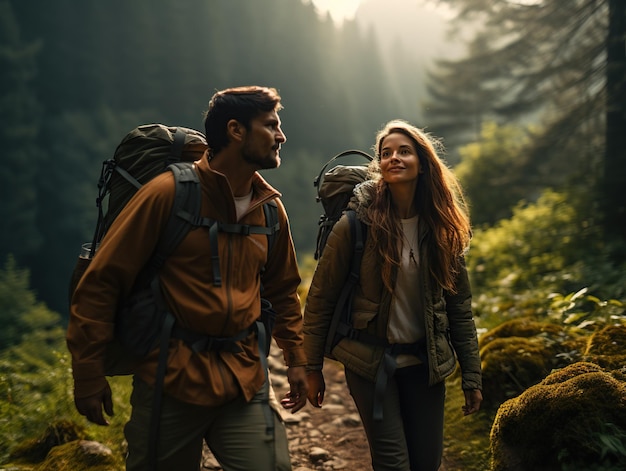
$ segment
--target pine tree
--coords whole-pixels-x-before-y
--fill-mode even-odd
[[[604,203],[605,232],[622,238],[626,232],[626,194],[623,190],[626,177],[626,61],[624,54],[624,38],[626,34],[626,2],[622,0],[530,0],[513,2],[504,0],[441,0],[458,10],[457,20],[483,24],[472,42],[486,47],[470,50],[469,56],[433,73],[433,79],[442,81],[438,97],[449,95],[438,111],[440,116],[446,116],[458,123],[457,115],[476,114],[476,109],[465,103],[463,107],[453,106],[471,91],[478,97],[488,89],[491,99],[480,100],[480,114],[505,122],[541,121],[543,133],[532,136],[533,144],[525,151],[529,154],[528,165],[536,169],[545,186],[564,184],[564,175],[579,181],[586,180],[587,192],[599,191],[598,199]],[[464,76],[468,78],[468,88],[461,85]]]
[[[43,240],[37,228],[37,193],[35,180],[40,153],[36,143],[39,128],[40,108],[32,87],[32,83],[36,75],[36,59],[40,47],[37,42],[27,43],[22,40],[19,26],[15,18],[11,4],[6,1],[0,1],[0,115],[4,124],[0,127],[0,140],[2,144],[2,164],[0,168],[0,208],[0,264],[11,253],[21,262],[25,254],[37,249]]]

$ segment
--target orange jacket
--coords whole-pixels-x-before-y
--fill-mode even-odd
[[[264,286],[264,295],[273,305],[277,313],[274,336],[288,366],[304,366],[306,362],[303,345],[301,308],[297,290],[300,281],[294,248],[284,207],[279,199],[280,194],[257,173],[254,178],[251,206],[239,223],[266,226],[263,203],[273,200],[277,202],[280,228],[275,237],[272,253],[267,257],[267,236],[219,233],[218,242],[222,285],[213,286],[208,230],[204,227],[192,230],[161,268],[160,280],[166,302],[180,326],[205,334],[224,337],[232,336],[253,323],[260,313],[260,285]],[[127,297],[140,270],[149,259],[171,212],[175,191],[173,174],[166,171],[141,188],[115,220],[73,295],[66,342],[71,353],[76,397],[86,397],[97,393],[105,387],[104,360],[106,345],[112,340],[116,306]],[[251,335],[240,342],[243,352],[209,351],[194,354],[181,340],[171,339],[164,389],[166,393],[182,401],[198,405],[215,406],[227,402],[241,393],[249,401],[266,380],[258,354],[256,335]],[[210,169],[206,154],[196,164],[202,187],[202,216],[228,223],[236,223],[235,203],[229,183],[223,175]],[[158,348],[142,361],[135,373],[146,382],[154,385]]]

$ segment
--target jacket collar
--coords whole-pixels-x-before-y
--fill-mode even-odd
[[[236,213],[233,193],[227,178],[223,174],[212,169],[208,159],[208,152],[205,152],[201,159],[195,162],[196,169],[202,186],[217,191],[211,191],[211,198],[216,208],[223,208],[223,220],[232,220],[236,218]],[[253,210],[257,207],[271,200],[282,197],[280,192],[269,184],[258,172],[255,172],[252,183],[253,193],[249,211]]]

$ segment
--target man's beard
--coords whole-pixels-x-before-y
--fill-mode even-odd
[[[270,169],[277,168],[280,164],[280,157],[275,153],[274,148],[272,153],[261,155],[257,153],[248,151],[248,149],[243,149],[242,156],[244,161],[257,166],[261,169]]]

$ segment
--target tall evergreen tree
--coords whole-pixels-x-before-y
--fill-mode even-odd
[[[549,178],[555,175],[562,181],[561,171],[584,173],[590,190],[598,183],[606,214],[606,232],[623,236],[626,232],[626,193],[621,191],[626,180],[626,148],[624,134],[626,127],[626,60],[624,56],[624,38],[626,34],[626,3],[622,0],[543,0],[511,2],[506,0],[440,0],[458,10],[458,20],[480,20],[485,27],[476,34],[475,43],[482,40],[488,49],[456,63],[453,67],[459,77],[470,75],[473,66],[489,65],[489,80],[482,83],[481,87],[493,86],[499,98],[483,103],[486,112],[509,120],[541,117],[545,132],[534,137],[535,143],[527,151],[531,156],[529,166],[548,168],[543,174],[546,184],[556,183]],[[460,109],[451,107],[447,110],[448,116],[457,116]],[[449,94],[457,96],[462,92],[458,89],[448,89]]]
[[[609,8],[609,24],[607,38],[606,86],[607,90],[606,101],[607,110],[606,125],[606,152],[604,172],[604,204],[607,230],[619,240],[623,240],[626,235],[626,193],[624,189],[626,178],[626,0],[608,0]]]
[[[452,159],[456,161],[456,150],[462,144],[480,139],[483,122],[500,120],[493,110],[503,93],[490,83],[498,66],[489,58],[487,38],[479,37],[468,46],[468,58],[455,60],[445,59],[435,60],[435,69],[427,72],[426,87],[429,99],[424,104],[428,123],[435,133],[446,137],[445,145],[452,154]]]
[[[41,153],[36,143],[39,131],[41,111],[33,86],[33,81],[36,75],[36,61],[40,48],[38,42],[27,42],[22,39],[19,25],[13,13],[12,5],[7,1],[0,1],[0,115],[4,124],[0,127],[0,139],[3,148],[0,169],[0,219],[3,223],[0,227],[0,259],[4,261],[11,252],[19,262],[23,262],[25,255],[31,253],[41,245],[42,237],[37,226],[37,187],[35,179]]]

